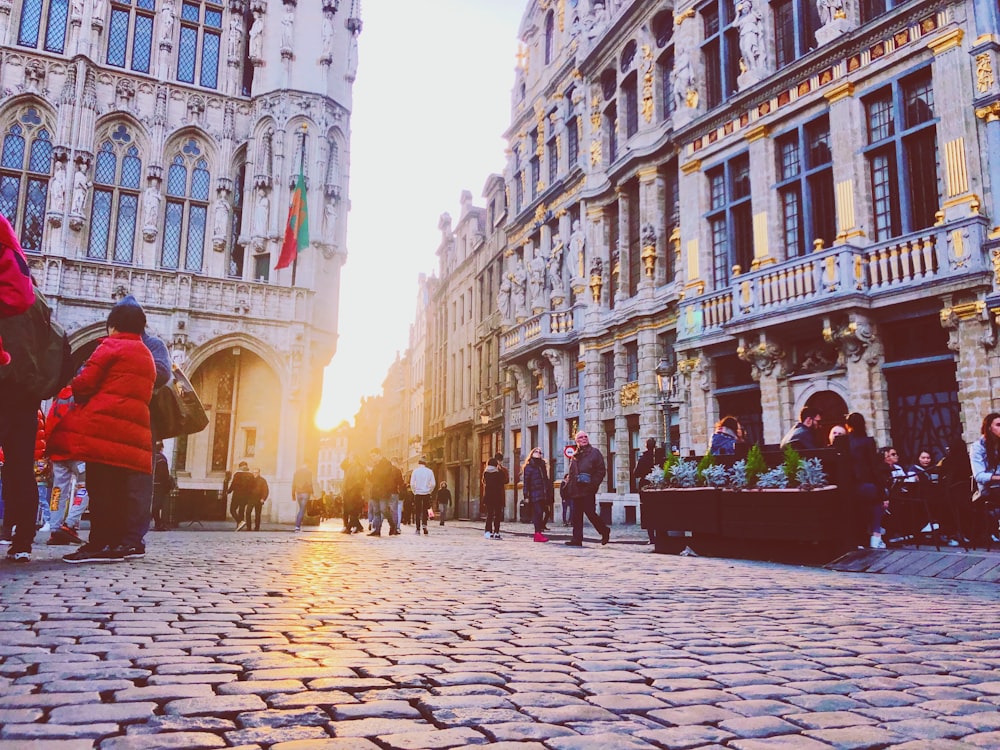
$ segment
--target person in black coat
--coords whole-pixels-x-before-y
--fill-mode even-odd
[[[452,501],[452,496],[446,481],[442,481],[439,486],[435,494],[435,501],[438,507],[439,519],[439,525],[444,526],[447,510]]]
[[[588,434],[580,430],[576,436],[577,450],[574,456],[570,459],[569,468],[563,487],[563,492],[568,493],[572,500],[573,531],[571,540],[565,543],[569,546],[583,547],[583,520],[585,516],[600,534],[602,545],[607,544],[610,536],[610,527],[605,524],[596,511],[596,495],[606,475],[605,459],[598,449],[590,444]]]
[[[524,464],[522,474],[525,497],[531,502],[535,542],[547,542],[548,538],[543,535],[544,526],[545,510],[550,494],[551,486],[546,465],[540,448],[536,447],[531,450]]]
[[[868,517],[869,547],[877,549],[884,548],[882,520],[888,503],[883,481],[885,470],[874,439],[867,435],[864,417],[856,412],[847,416],[847,434],[836,437],[833,445],[843,457],[843,482],[848,486],[858,505],[858,510],[862,518]]]
[[[490,458],[482,477],[483,497],[486,513],[486,522],[484,538],[501,539],[500,530],[500,521],[503,511],[506,480],[506,471],[501,471],[496,458]]]
[[[657,463],[655,452],[656,446],[656,439],[651,437],[646,440],[646,449],[638,458],[633,474],[635,478],[636,488],[641,491],[649,482],[646,479],[647,475],[654,469]],[[655,530],[651,527],[646,527],[649,544],[654,544],[655,540]]]

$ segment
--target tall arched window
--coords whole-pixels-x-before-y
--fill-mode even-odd
[[[14,227],[25,250],[41,252],[47,193],[52,161],[52,147],[50,135],[36,109],[32,107],[27,109],[5,133],[0,158],[0,210]]]
[[[40,36],[44,39],[44,49],[50,52],[61,53],[65,51],[65,46],[69,6],[69,0],[24,0],[22,9],[17,43],[22,46],[37,48]]]
[[[122,124],[100,145],[95,161],[94,188],[89,241],[87,254],[89,258],[105,260],[111,257],[115,262],[132,263],[135,244],[142,166],[137,147],[132,142],[132,136]]]
[[[194,84],[197,77],[198,85],[213,89],[217,87],[222,19],[222,7],[214,2],[199,3],[192,0],[185,0],[181,6],[181,24],[179,40],[177,64],[177,80]]]
[[[545,20],[544,35],[544,64],[547,65],[552,62],[554,55],[554,37],[555,33],[554,24],[554,15],[551,10],[546,16]]]
[[[109,29],[106,61],[110,65],[122,68],[129,67],[133,70],[145,73],[150,72],[150,63],[155,5],[154,0],[113,0]]]
[[[167,196],[163,235],[163,244],[160,265],[165,268],[179,269],[183,257],[183,269],[192,272],[202,272],[210,183],[208,165],[197,143],[191,138],[173,159],[167,173]]]

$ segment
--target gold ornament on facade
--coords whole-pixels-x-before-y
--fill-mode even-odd
[[[991,253],[992,262],[993,264],[995,285],[1000,286],[1000,249],[994,249]]]
[[[557,14],[558,30],[563,33],[565,26],[565,0],[558,0],[557,7]]]
[[[600,140],[596,139],[592,141],[590,150],[591,162],[591,166],[598,166],[602,160],[602,148]]]
[[[653,71],[653,53],[649,44],[642,45],[643,94],[642,103],[642,114],[647,124],[652,122],[654,109],[653,92],[653,82],[654,78]]]
[[[691,109],[697,108],[699,99],[698,91],[695,88],[691,87],[687,89],[685,96],[685,102],[687,107]]]
[[[992,122],[1000,120],[1000,102],[994,102],[982,108],[977,108],[975,111],[976,116],[986,122]]]
[[[675,21],[675,26],[680,27],[684,20],[694,17],[696,13],[695,8],[691,7],[676,16]]]
[[[622,407],[629,407],[639,405],[639,383],[634,381],[623,385],[619,393],[619,402]]]
[[[979,93],[987,93],[995,84],[995,79],[990,56],[988,52],[984,52],[975,56],[977,83],[977,89]]]
[[[589,285],[594,303],[599,305],[603,286],[603,281],[602,274],[591,272],[590,281]]]
[[[647,277],[652,278],[655,272],[656,252],[655,245],[646,245],[642,250],[641,255],[641,259],[644,265],[644,270]]]

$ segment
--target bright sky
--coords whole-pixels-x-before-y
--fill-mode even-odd
[[[488,176],[504,169],[502,133],[509,124],[518,26],[527,4],[524,0],[377,0],[362,4],[363,30],[359,40],[359,64],[354,90],[351,143],[350,210],[347,234],[348,259],[342,273],[338,351],[325,373],[323,398],[316,421],[322,430],[332,428],[344,420],[352,421],[364,396],[377,395],[397,351],[402,357],[408,345],[409,326],[415,317],[419,272],[437,272],[438,217],[446,211],[458,220],[460,192],[468,188],[478,206]]]

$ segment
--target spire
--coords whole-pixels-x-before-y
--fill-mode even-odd
[[[346,23],[348,29],[355,37],[361,33],[363,25],[361,17],[360,0],[351,0],[351,8]]]

